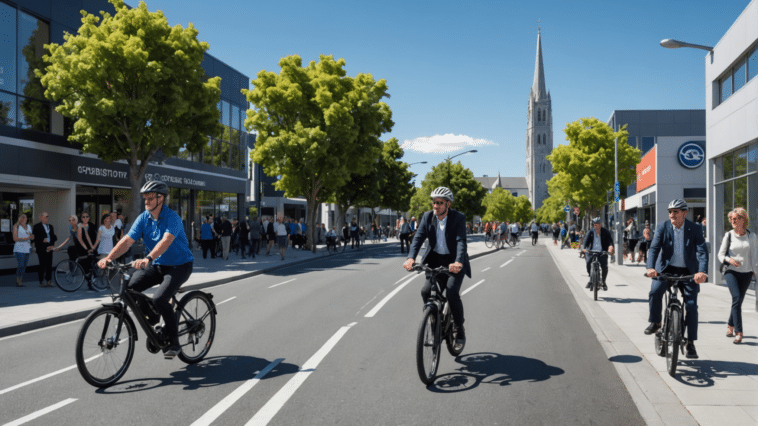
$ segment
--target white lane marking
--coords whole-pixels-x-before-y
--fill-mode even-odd
[[[318,365],[352,326],[358,323],[353,322],[337,331],[300,369],[255,415],[250,421],[246,423],[246,426],[265,425],[271,420],[308,377],[315,370]]]
[[[267,288],[271,288],[285,284],[296,280],[297,279],[293,279],[277,284],[273,285]]]
[[[214,304],[217,306],[221,304],[232,300],[236,298],[236,296],[234,296],[221,302]]]
[[[521,252],[520,252],[515,256],[519,256],[524,253],[523,251]]]
[[[29,331],[13,335],[0,338],[0,341],[17,337],[19,337],[38,332],[52,329],[53,328],[59,327],[72,324],[78,322],[84,321],[85,317],[81,319],[75,320],[47,327]]]
[[[356,316],[369,304],[374,300],[382,293],[383,293],[383,290],[381,290],[381,291],[365,304],[356,312]]]
[[[392,285],[395,285],[408,278],[407,276],[404,276],[401,278]]]
[[[370,311],[364,317],[373,317],[390,299],[407,285],[411,281],[422,274],[415,274],[405,282],[396,287],[397,288],[390,293],[383,299]]]
[[[44,415],[62,407],[71,403],[78,399],[70,398],[68,399],[30,414],[26,416],[9,423],[7,423],[3,426],[17,426],[28,422]]]
[[[488,267],[484,269],[480,272],[484,272],[492,268],[490,267]]]
[[[205,426],[209,425],[214,421],[247,392],[251,389],[267,374],[280,363],[285,359],[283,358],[279,358],[272,362],[257,374],[254,378],[247,381],[236,389],[207,412],[200,418],[194,422],[191,426]]]
[[[500,268],[501,268],[507,265],[513,261],[515,259],[510,259],[510,260],[501,265],[500,264]]]
[[[485,281],[484,279],[483,279],[478,282],[464,291],[464,292],[460,294],[461,297]]]
[[[78,367],[77,365],[73,365],[60,370],[59,370],[37,378],[22,383],[0,391],[0,395],[7,393],[20,388],[54,376],[68,371]],[[91,357],[85,360],[85,364],[103,355],[102,353]],[[122,343],[125,339],[121,341]]]

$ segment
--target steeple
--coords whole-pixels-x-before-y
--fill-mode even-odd
[[[546,89],[544,72],[541,43],[541,32],[538,28],[537,51],[536,58],[534,78],[531,92],[533,99],[538,100],[542,99],[544,97],[548,96]]]

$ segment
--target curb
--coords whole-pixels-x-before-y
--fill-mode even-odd
[[[51,326],[86,318],[97,307],[84,309],[80,311],[69,313],[2,328],[0,328],[0,338],[11,336]],[[328,256],[323,256],[300,260],[263,269],[243,273],[230,277],[210,281],[182,286],[182,289],[186,291],[195,290],[221,285],[290,267],[299,265],[314,261]],[[469,260],[489,254],[493,253],[498,250],[493,250],[485,252],[479,253],[469,256]],[[366,249],[373,249],[386,246],[385,245],[367,245]]]

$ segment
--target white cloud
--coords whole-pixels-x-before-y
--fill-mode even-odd
[[[412,140],[405,140],[402,146],[402,150],[424,153],[446,154],[451,153],[471,147],[494,145],[497,146],[494,142],[484,139],[475,139],[469,136],[463,135],[446,134],[444,135],[436,135],[429,137],[419,137]]]

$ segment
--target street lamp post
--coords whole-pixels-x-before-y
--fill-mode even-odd
[[[449,155],[446,161],[447,165],[446,169],[447,172],[446,187],[450,188],[450,168],[451,160],[456,157],[466,154],[470,153],[474,153],[479,152],[476,150],[471,150],[464,152],[451,157]]]
[[[677,48],[686,47],[700,49],[705,50],[711,52],[713,51],[713,47],[706,46],[702,45],[688,43],[673,39],[665,39],[660,42],[660,46],[667,48]]]

